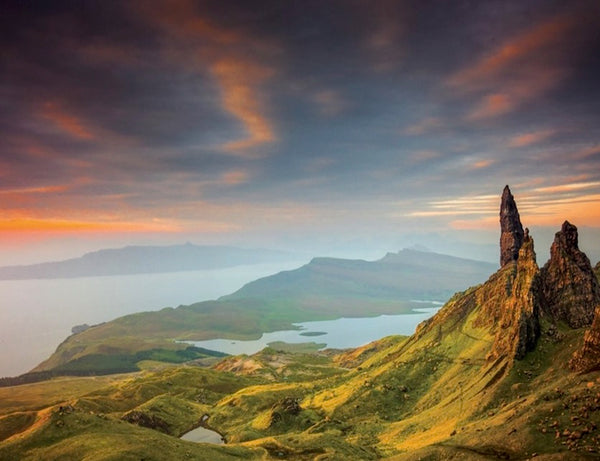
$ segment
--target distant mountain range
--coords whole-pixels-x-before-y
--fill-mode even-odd
[[[80,277],[174,272],[225,268],[241,265],[288,261],[294,259],[294,255],[286,252],[264,249],[246,249],[227,246],[200,246],[187,243],[182,245],[164,246],[129,246],[117,249],[106,249],[88,253],[78,258],[37,264],[0,267],[0,280],[39,279],[72,278]]]

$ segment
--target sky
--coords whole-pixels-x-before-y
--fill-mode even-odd
[[[132,244],[227,244],[368,257],[415,242],[440,250],[495,260],[499,235],[498,213],[503,186],[510,184],[524,223],[547,246],[565,218],[579,227],[582,241],[600,259],[600,1],[579,1],[350,1],[60,1],[8,0],[0,9],[0,266],[73,257],[90,250]]]

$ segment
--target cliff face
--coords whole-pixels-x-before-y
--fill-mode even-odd
[[[582,347],[579,351],[575,352],[569,364],[570,368],[574,371],[583,373],[598,370],[600,370],[600,303],[595,311],[594,319],[591,328],[587,330],[584,336],[584,342]]]
[[[579,351],[575,352],[569,364],[573,371],[585,373],[591,371],[600,370],[600,302],[595,309],[594,318],[591,328],[587,330],[584,336],[584,343],[582,347]],[[600,277],[600,262],[598,262],[594,268],[596,278]]]
[[[521,246],[524,239],[524,233],[516,203],[508,185],[503,189],[500,211],[500,224],[501,228],[500,247],[500,266],[502,267],[509,262],[517,260]]]
[[[578,247],[578,232],[575,226],[565,220],[560,231],[555,234],[555,238],[551,248],[551,258],[541,270],[541,279],[543,314],[547,316],[554,321],[563,321],[573,328],[581,328],[591,325],[594,318],[594,310],[600,302],[600,286],[587,257]]]
[[[482,307],[480,312],[475,322],[475,326],[487,326],[494,335],[494,341],[487,358],[491,361],[501,357],[522,359],[527,352],[534,349],[540,333],[539,316],[539,269],[537,265],[533,239],[525,233],[524,242],[519,252],[518,260],[511,265],[507,265],[491,278],[483,285],[478,302]]]

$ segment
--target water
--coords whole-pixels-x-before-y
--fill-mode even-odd
[[[224,444],[223,440],[220,434],[211,430],[207,429],[203,427],[198,427],[180,437],[183,440],[194,442],[210,443],[215,444]]]
[[[389,335],[411,335],[419,323],[431,317],[440,308],[439,303],[430,302],[430,307],[415,309],[413,314],[395,315],[382,315],[377,317],[357,318],[341,318],[336,320],[304,322],[296,324],[300,330],[288,330],[265,333],[257,340],[243,341],[237,340],[219,339],[200,341],[187,341],[185,342],[201,347],[234,355],[256,353],[273,342],[280,341],[288,343],[299,343],[314,342],[320,344],[326,344],[326,348],[355,348]],[[301,334],[306,332],[323,333],[316,336],[307,336]]]
[[[0,376],[14,376],[28,371],[52,354],[60,342],[71,334],[71,328],[75,325],[86,323],[90,325],[111,320],[122,315],[214,299],[233,292],[250,281],[285,270],[294,269],[307,262],[291,262],[264,264],[213,270],[172,273],[43,280],[0,281]]]

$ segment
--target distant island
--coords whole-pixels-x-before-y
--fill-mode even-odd
[[[243,265],[289,261],[298,256],[287,252],[265,249],[247,249],[228,246],[204,246],[187,243],[182,245],[164,246],[128,246],[117,249],[105,249],[85,254],[81,257],[59,261],[27,265],[20,265],[0,267],[0,280],[48,279],[155,273],[218,269]]]

